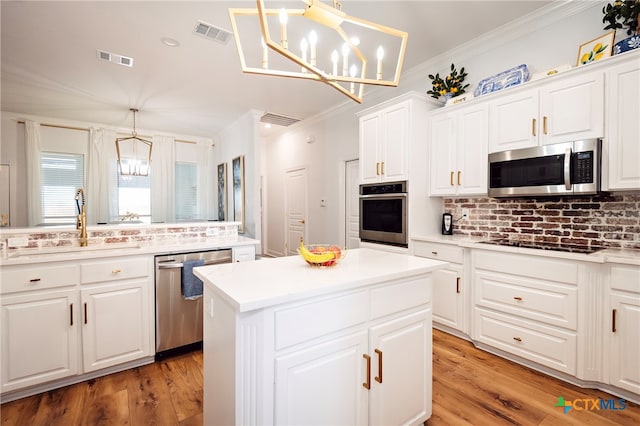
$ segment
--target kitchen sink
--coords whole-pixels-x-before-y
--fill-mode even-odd
[[[115,244],[91,245],[85,247],[75,246],[53,247],[41,249],[26,249],[9,254],[7,258],[26,258],[24,259],[32,258],[45,257],[53,255],[59,255],[73,253],[89,253],[102,252],[106,250],[128,249],[141,248],[142,246],[138,243],[113,243]]]

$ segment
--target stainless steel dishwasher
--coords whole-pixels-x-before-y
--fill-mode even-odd
[[[156,311],[156,358],[161,358],[172,353],[186,350],[201,345],[203,338],[203,297],[194,300],[188,300],[183,297],[182,288],[182,272],[184,263],[193,260],[202,260],[206,265],[230,263],[232,259],[232,251],[228,249],[220,250],[164,255],[155,257],[155,289]]]

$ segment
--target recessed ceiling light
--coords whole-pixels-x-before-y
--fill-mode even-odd
[[[162,39],[161,37],[161,42],[167,46],[172,47],[177,47],[180,45],[179,41],[176,40],[168,37],[163,37]]]

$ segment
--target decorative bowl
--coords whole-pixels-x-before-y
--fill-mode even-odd
[[[312,267],[332,267],[339,263],[346,255],[347,249],[337,245],[321,244],[304,245],[305,250],[298,246],[297,252],[303,260],[305,260],[308,265]],[[320,257],[329,253],[333,254],[333,257],[327,256],[324,257],[331,257],[328,259]]]

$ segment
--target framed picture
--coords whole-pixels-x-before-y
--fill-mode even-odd
[[[583,44],[579,48],[577,62],[577,66],[580,66],[606,58],[611,57],[615,31],[612,31],[603,35]]]
[[[233,208],[233,221],[240,222],[241,224],[238,229],[238,233],[244,233],[244,160],[244,156],[240,156],[232,159]]]
[[[218,200],[218,221],[226,221],[227,193],[227,163],[222,163],[217,166],[217,178]]]

